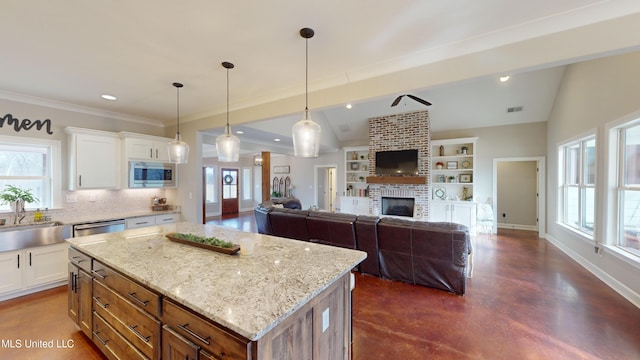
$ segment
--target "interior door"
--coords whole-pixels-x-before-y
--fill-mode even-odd
[[[238,195],[239,190],[238,187],[238,169],[221,169],[221,174],[222,202],[222,215],[238,213],[239,202]]]

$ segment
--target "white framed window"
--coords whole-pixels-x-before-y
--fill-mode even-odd
[[[216,174],[217,166],[205,166],[204,169],[205,198],[207,203],[217,203],[217,181]]]
[[[617,177],[616,188],[617,212],[616,225],[617,231],[616,246],[637,256],[640,256],[640,118],[621,126],[617,128],[617,157],[616,161],[617,169]]]
[[[34,203],[25,204],[25,208],[29,209],[42,208],[52,208],[59,204],[61,175],[60,170],[61,166],[60,141],[22,137],[0,136],[0,190],[4,189],[7,184],[30,190],[37,197],[38,201]],[[10,204],[1,204],[0,211],[10,211]]]
[[[560,199],[559,217],[558,221],[576,231],[592,239],[594,234],[595,218],[596,154],[596,138],[593,133],[577,140],[560,145],[559,149]]]
[[[242,170],[242,200],[251,200],[252,198],[252,169],[248,167],[243,167]]]

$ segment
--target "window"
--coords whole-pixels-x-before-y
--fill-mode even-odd
[[[59,193],[52,190],[58,189],[60,162],[60,141],[0,136],[0,189],[4,189],[6,185],[13,185],[25,189],[29,189],[39,200],[35,203],[25,204],[25,208],[53,208],[58,201]],[[1,204],[0,211],[10,211],[10,204]]]
[[[205,197],[205,201],[211,203],[216,203],[217,201],[216,184],[217,186],[216,170],[216,166],[208,166],[204,168]]]
[[[560,222],[573,229],[592,237],[594,233],[595,201],[596,157],[596,142],[595,135],[591,135],[585,138],[560,146],[560,156],[561,192],[560,196],[561,200]]]
[[[243,195],[242,196],[242,200],[251,200],[252,198],[252,185],[251,183],[252,179],[251,172],[251,168],[244,167],[243,169],[242,167],[242,185],[243,183],[242,191]]]
[[[640,256],[640,139],[640,123],[636,122],[618,129],[618,143],[619,147],[617,163],[618,163],[618,180],[617,184],[618,212],[618,234],[617,245],[622,248],[635,254]]]
[[[222,177],[223,181],[222,186],[222,199],[238,199],[238,170],[234,169],[222,169]]]

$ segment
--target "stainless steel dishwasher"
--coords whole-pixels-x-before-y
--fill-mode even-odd
[[[105,233],[116,232],[125,230],[125,219],[118,219],[116,220],[112,220],[106,221],[77,224],[73,226],[73,237],[76,237],[89,235]]]

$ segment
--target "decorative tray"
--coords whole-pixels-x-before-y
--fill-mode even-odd
[[[210,239],[219,240],[214,238],[208,238],[191,234],[169,233],[164,235],[171,241],[187,245],[201,248],[222,253],[231,255],[235,254],[240,251],[240,246],[236,244],[231,244],[231,246],[227,247],[218,246],[209,244],[204,242]],[[192,238],[192,240],[187,238]]]

